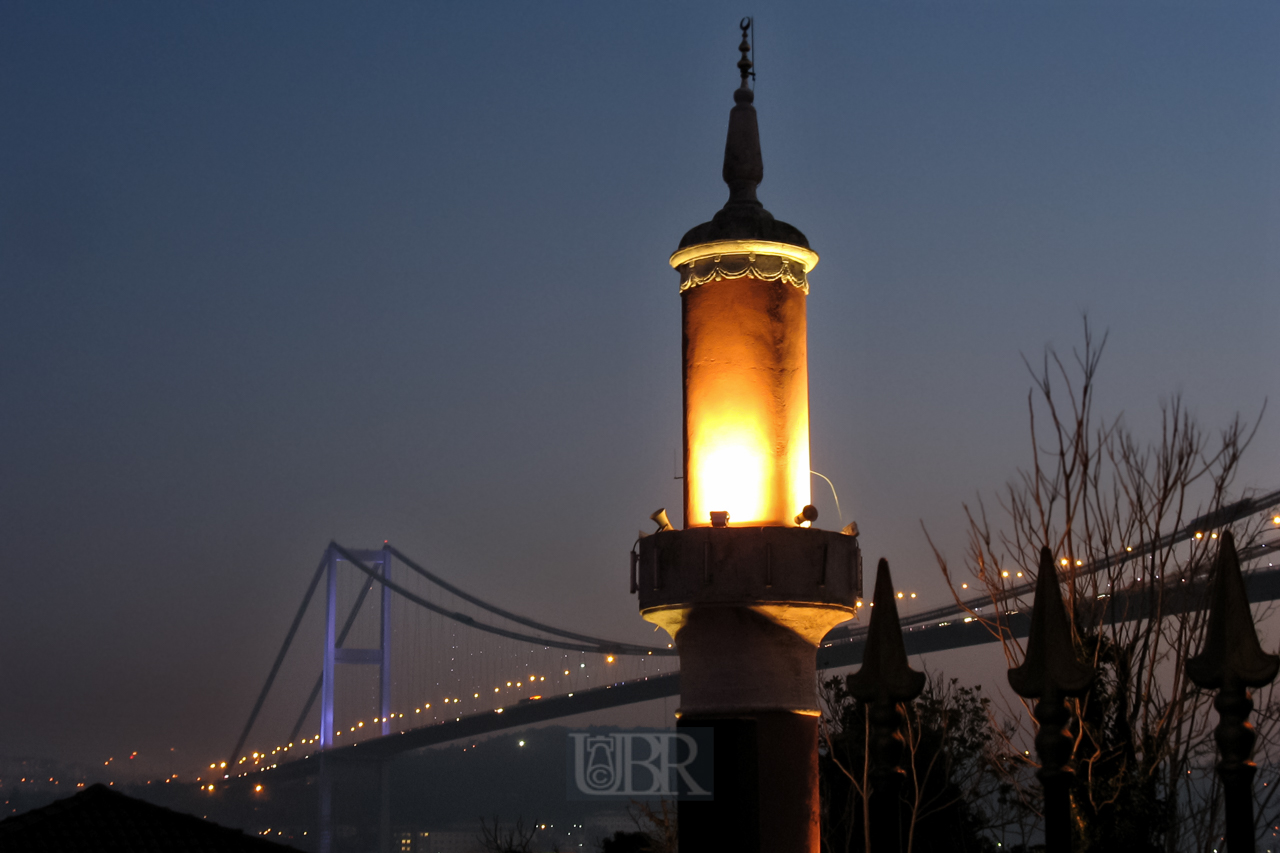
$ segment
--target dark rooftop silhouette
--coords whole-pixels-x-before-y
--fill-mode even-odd
[[[0,850],[10,853],[59,851],[63,853],[91,853],[125,851],[137,853],[278,853],[296,849],[233,829],[229,829],[200,818],[151,804],[96,784],[81,792],[43,807],[0,821]]]

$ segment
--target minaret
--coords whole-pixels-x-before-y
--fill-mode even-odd
[[[795,517],[809,502],[810,489],[806,312],[807,274],[819,261],[801,231],[774,218],[757,199],[756,190],[764,175],[753,90],[747,85],[752,65],[744,27],[740,61],[741,85],[734,93],[722,174],[731,195],[712,220],[687,231],[669,262],[680,272],[682,301],[685,435],[685,528],[711,525],[710,512],[727,512],[734,525],[795,525]]]
[[[747,37],[750,19],[743,19],[741,85],[733,94],[723,172],[730,198],[712,220],[687,232],[669,261],[679,273],[682,304],[685,455],[685,530],[666,530],[640,540],[636,584],[642,616],[672,634],[681,660],[680,728],[714,728],[715,800],[679,803],[680,849],[815,853],[819,850],[817,644],[832,627],[854,616],[862,582],[856,538],[810,526],[818,513],[810,506],[806,313],[808,274],[818,260],[801,231],[772,217],[755,195],[763,174]]]

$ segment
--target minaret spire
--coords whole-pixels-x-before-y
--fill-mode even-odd
[[[748,83],[748,77],[754,78],[753,63],[749,57],[751,50],[748,34],[753,20],[747,16],[741,20],[742,39],[739,48],[742,55],[737,64],[741,74],[741,85],[734,93],[735,104],[730,115],[723,170],[723,178],[730,190],[729,204],[746,204],[761,206],[756,194],[756,188],[763,179],[763,166],[756,111],[753,104],[754,94]]]
[[[816,516],[811,500],[807,336],[808,274],[819,260],[801,232],[769,215],[755,195],[763,170],[751,78],[751,18],[742,20],[740,77],[729,119],[723,173],[731,197],[714,217],[687,232],[668,262],[680,277],[684,455],[684,530],[668,528],[640,539],[633,578],[642,617],[669,631],[681,658],[681,729],[710,728],[717,756],[728,755],[733,772],[715,774],[714,800],[679,803],[679,847],[685,851],[732,850],[744,853],[810,853],[819,850],[818,728],[821,711],[815,687],[817,645],[832,627],[856,615],[861,586],[861,563],[855,537],[808,526]]]
[[[682,248],[724,240],[763,240],[808,248],[808,242],[803,233],[787,223],[776,220],[763,206],[757,197],[757,188],[763,178],[763,164],[757,116],[751,84],[755,76],[751,33],[754,19],[747,17],[741,20],[742,37],[738,48],[741,56],[737,63],[741,79],[740,86],[734,92],[735,104],[730,113],[722,176],[729,189],[729,199],[713,219],[688,231],[679,243]]]

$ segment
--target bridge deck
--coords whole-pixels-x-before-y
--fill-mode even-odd
[[[384,761],[407,752],[454,741],[574,715],[679,695],[679,673],[674,673],[541,699],[494,712],[475,714],[326,751],[323,761]],[[960,619],[939,624],[904,629],[905,650],[911,655],[962,648],[997,641],[993,632],[980,621],[965,622]],[[1146,618],[1149,603],[1144,589],[1135,589],[1109,596],[1098,605],[1107,608],[1104,618],[1109,622]],[[865,641],[861,633],[818,649],[818,669],[823,670],[860,665]],[[1272,567],[1247,573],[1245,580],[1250,602],[1280,600],[1280,568]],[[265,772],[273,781],[318,773],[321,763],[321,754],[317,754],[229,780],[258,781]],[[1165,602],[1164,612],[1169,615],[1199,606],[1205,594],[1202,583],[1187,585],[1185,593]],[[1029,630],[1029,612],[1012,612],[1002,615],[1003,625],[1011,637],[1025,637]]]

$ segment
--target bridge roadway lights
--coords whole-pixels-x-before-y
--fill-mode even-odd
[[[712,727],[715,731],[714,800],[679,803],[681,849],[806,853],[819,850],[818,729],[820,713],[816,691],[816,645],[832,627],[853,617],[862,584],[857,539],[840,533],[806,528],[696,528],[658,533],[641,539],[636,576],[641,616],[665,629],[674,639],[681,660],[679,727]]]

